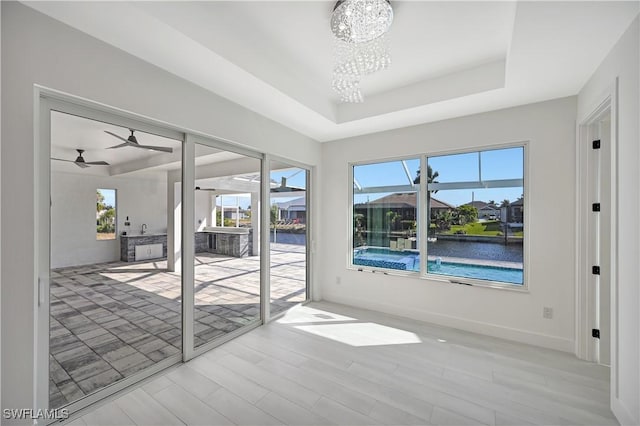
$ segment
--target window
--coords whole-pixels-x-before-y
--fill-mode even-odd
[[[427,207],[429,222],[429,231],[427,239],[427,272],[431,274],[523,286],[524,210],[524,146],[490,150],[459,154],[427,157]]]
[[[96,236],[97,240],[112,240],[116,238],[116,189],[97,189],[96,194],[97,198],[96,219]]]
[[[521,146],[442,155],[427,156],[422,159],[426,173],[421,173],[421,161],[417,158],[368,164],[352,165],[353,181],[352,216],[353,222],[352,245],[352,265],[357,268],[399,270],[439,277],[462,283],[523,288],[524,284],[525,196],[524,170],[525,146]],[[427,259],[423,265],[420,259]],[[425,241],[421,244],[421,234]]]
[[[353,265],[377,268],[383,268],[415,272],[420,270],[418,246],[417,242],[419,178],[418,173],[420,162],[419,158],[353,166]]]

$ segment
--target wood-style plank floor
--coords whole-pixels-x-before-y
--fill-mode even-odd
[[[189,362],[159,374],[137,387],[87,411],[67,424],[86,425],[331,425],[477,425],[618,425],[609,408],[609,369],[578,360],[572,355],[329,303],[313,303],[292,309],[280,320],[254,330]]]

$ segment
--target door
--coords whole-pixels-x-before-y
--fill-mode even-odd
[[[611,208],[612,204],[611,177],[611,136],[610,111],[606,110],[590,127],[590,132],[593,141],[600,141],[599,145],[592,146],[590,163],[594,172],[592,176],[591,185],[592,203],[599,203],[600,207],[599,211],[593,211],[590,227],[593,233],[590,239],[590,248],[593,265],[599,267],[599,273],[592,273],[592,283],[594,291],[593,311],[593,328],[599,331],[599,338],[595,338],[595,360],[600,364],[609,366],[611,361],[611,316],[610,312],[611,300],[611,273],[612,269],[611,254]]]

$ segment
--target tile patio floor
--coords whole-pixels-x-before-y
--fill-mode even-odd
[[[136,263],[116,262],[58,269],[51,272],[50,301],[50,408],[60,407],[181,351],[181,310],[180,275],[166,271],[165,260]],[[200,345],[259,319],[259,257],[235,258],[207,253],[197,253],[195,265],[195,346]],[[272,315],[304,300],[305,296],[305,261],[304,246],[272,244],[271,257]]]

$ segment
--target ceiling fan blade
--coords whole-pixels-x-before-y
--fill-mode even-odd
[[[123,141],[129,144],[129,141],[126,139],[114,133],[109,131],[105,131],[105,133],[106,133]]]
[[[170,153],[174,152],[172,148],[156,146],[139,145],[135,146],[140,148],[157,151]]]
[[[52,156],[51,160],[55,160],[59,161],[68,162],[75,163],[75,161],[71,160],[62,159],[58,158],[53,158]]]
[[[81,168],[87,168],[89,167],[86,163],[80,162],[74,162],[74,164]]]
[[[108,149],[112,149],[119,148],[127,146],[136,146],[128,142],[126,143],[121,144],[114,146],[106,148]]]
[[[93,162],[87,162],[84,164],[91,165],[102,165],[106,166],[110,165],[110,164],[104,161],[95,161]]]

